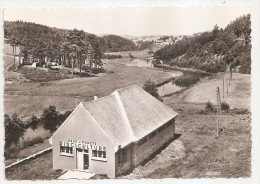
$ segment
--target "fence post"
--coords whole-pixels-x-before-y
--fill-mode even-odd
[[[217,138],[219,134],[219,87],[217,87],[217,92],[216,90],[217,94],[216,92],[217,96]]]
[[[223,79],[223,99],[224,97],[224,77]]]

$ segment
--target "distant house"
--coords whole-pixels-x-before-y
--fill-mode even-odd
[[[107,174],[109,178],[114,178],[127,172],[132,170],[158,150],[166,143],[174,137],[175,129],[175,119],[178,114],[170,108],[152,96],[137,85],[133,85],[125,88],[114,91],[111,95],[87,102],[81,102],[53,135],[50,139],[53,149],[53,169],[70,169],[87,170],[96,174]]]

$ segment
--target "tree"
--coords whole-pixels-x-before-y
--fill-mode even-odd
[[[15,68],[15,64],[16,50],[16,46],[17,48],[20,44],[20,41],[13,37],[11,39],[10,45],[11,44],[13,50],[14,62],[14,70]]]
[[[35,115],[32,115],[32,116],[28,123],[30,124],[30,126],[34,132],[36,130],[38,126],[39,120]]]
[[[162,100],[159,95],[158,92],[158,90],[154,82],[149,79],[149,80],[146,81],[143,86],[143,89],[154,97],[161,101],[162,101]]]
[[[20,138],[23,137],[25,130],[25,128],[22,120],[18,117],[16,113],[14,113],[10,119],[9,115],[5,114],[4,117],[5,136],[5,147],[7,148],[9,147],[14,143],[16,146],[19,141]]]
[[[232,71],[235,66],[236,66],[236,57],[233,52],[229,51],[225,56],[225,61],[228,66],[229,66],[230,73],[230,77],[232,80]]]
[[[67,48],[69,49],[69,56],[72,61],[72,76],[74,72],[74,66],[76,63],[81,73],[81,68],[83,60],[83,55],[86,55],[87,51],[85,50],[87,49],[86,44],[84,40],[85,39],[85,35],[84,31],[80,31],[76,29],[72,30],[74,31],[70,31],[68,36],[67,37],[68,44]]]
[[[44,109],[42,116],[43,117],[41,117],[44,123],[44,126],[43,126],[45,130],[49,130],[51,132],[55,131],[58,124],[58,111],[56,111],[56,107],[51,105],[48,108]]]

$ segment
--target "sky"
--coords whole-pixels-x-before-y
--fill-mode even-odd
[[[69,29],[82,29],[87,32],[97,34],[105,34],[128,35],[138,36],[151,35],[189,35],[200,32],[212,30],[216,24],[220,27],[224,28],[233,20],[242,15],[245,15],[250,12],[249,7],[243,6],[234,6],[230,7],[226,6],[217,6],[207,7],[202,7],[119,7],[85,8],[79,8],[41,9],[28,9],[23,8],[17,9],[12,9],[8,8],[4,10],[4,20],[13,21],[20,20],[37,23],[53,27]]]

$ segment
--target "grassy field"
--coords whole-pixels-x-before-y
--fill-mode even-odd
[[[199,115],[197,110],[204,109],[204,105],[200,104],[192,103],[172,102],[170,98],[166,99],[164,99],[171,107],[179,113],[179,115],[176,121],[176,133],[180,135],[180,137],[169,144],[167,148],[143,166],[141,165],[134,169],[134,170],[130,175],[119,177],[122,178],[132,179],[143,178],[210,178],[214,177],[221,178],[227,178],[250,177],[251,173],[251,121],[250,114],[245,115],[227,114],[220,118],[220,126],[224,131],[216,138],[216,125],[217,119],[216,115]]]
[[[7,166],[17,161],[17,159],[22,159],[27,157],[33,154],[38,153],[38,152],[43,150],[51,146],[48,139],[45,139],[43,143],[36,144],[33,146],[23,149],[17,153],[16,158],[11,159],[7,159],[7,161],[5,158],[5,166]]]
[[[148,54],[148,49],[144,49],[146,50],[138,51],[132,51],[116,52],[110,52],[105,54],[118,55],[120,55],[124,58],[129,58],[129,53],[130,53],[136,58],[143,59],[145,59],[152,56]]]
[[[137,84],[141,86],[146,80],[150,79],[156,82],[160,82],[171,77],[172,73],[168,72],[163,74],[161,70],[149,68],[133,67],[129,67],[119,62],[128,62],[130,59],[120,59],[114,60],[107,61],[107,65],[104,66],[108,73],[101,73],[98,77],[84,78],[77,78],[48,82],[48,86],[43,86],[39,83],[24,83],[22,82],[13,84],[5,83],[4,102],[5,113],[11,114],[17,112],[20,117],[27,117],[33,114],[40,114],[42,110],[50,105],[55,105],[59,111],[63,111],[75,108],[80,101],[85,101],[92,100],[93,96],[97,95],[100,97],[108,95],[118,88],[122,88],[130,85]]]
[[[5,174],[6,174],[6,179],[9,180],[49,180],[58,178],[62,174],[62,170],[53,170],[52,167],[52,151],[48,153],[43,155],[39,157],[29,161],[25,162],[25,163],[15,167],[8,169]]]
[[[167,148],[143,166],[138,166],[130,175],[119,177],[128,179],[139,178],[210,178],[214,177],[221,178],[251,177],[251,113],[240,115],[231,111],[220,116],[220,127],[222,131],[218,137],[216,136],[217,126],[217,118],[216,114],[208,114],[202,115],[198,112],[205,109],[205,104],[209,99],[213,102],[215,85],[221,85],[223,74],[219,74],[203,79],[197,84],[183,91],[164,98],[164,103],[179,113],[176,122],[176,132],[180,137],[169,144]],[[231,108],[246,108],[250,106],[250,100],[251,83],[249,75],[238,74],[234,74],[234,78],[231,82],[229,94],[224,98],[231,106]],[[211,89],[214,92],[210,93]]]
[[[220,127],[222,131],[218,137],[216,137],[216,132],[217,118],[216,114],[200,114],[199,112],[205,108],[205,103],[199,103],[182,101],[183,97],[190,98],[187,94],[187,92],[194,89],[198,86],[219,80],[221,74],[208,79],[203,79],[199,83],[192,86],[183,91],[168,97],[164,97],[164,103],[179,113],[176,122],[176,133],[179,137],[172,142],[156,156],[148,162],[135,168],[133,172],[128,175],[119,177],[120,178],[134,179],[141,178],[210,178],[214,177],[219,178],[227,178],[250,177],[251,173],[251,113],[241,115],[231,112],[223,114],[220,118]],[[52,179],[59,176],[62,171],[53,171],[52,168],[51,152],[44,156],[31,161],[6,172],[6,179]],[[240,73],[241,80],[244,84],[244,90],[231,90],[229,94],[238,100],[249,97],[246,89],[250,88],[250,79],[245,81]],[[43,174],[38,172],[40,168],[44,170]],[[244,93],[244,96],[238,95]],[[205,91],[209,90],[205,87]],[[208,94],[204,93],[205,97]],[[210,85],[205,85],[209,87]]]

